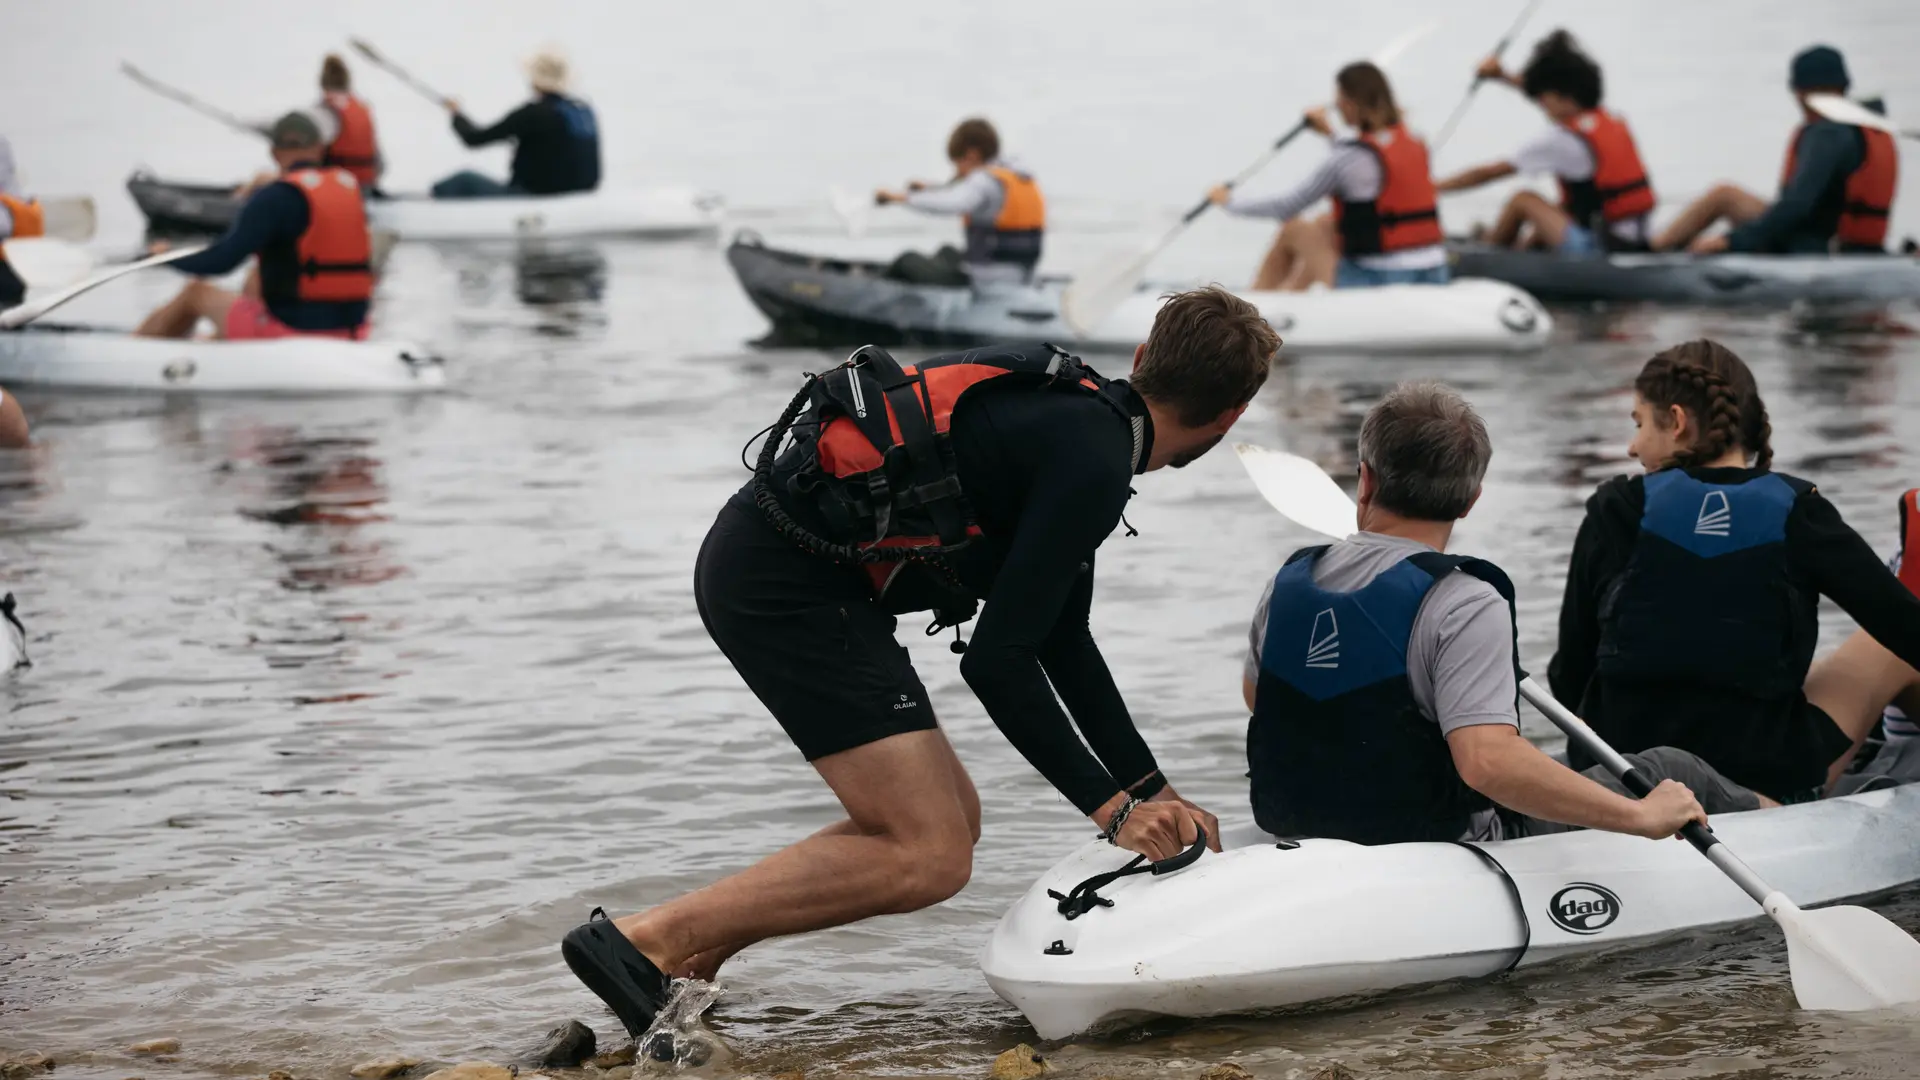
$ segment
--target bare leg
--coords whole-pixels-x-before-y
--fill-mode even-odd
[[[721,966],[735,954],[754,943],[750,940],[740,940],[706,950],[687,959],[681,970],[668,972],[675,977],[685,977],[711,981],[716,977]],[[941,739],[944,751],[953,780],[957,787],[972,839],[977,843],[981,834],[979,799],[975,788],[950,743]],[[861,836],[861,829],[849,818],[827,826],[808,839],[832,836]]]
[[[722,950],[736,950],[767,938],[842,925],[877,915],[911,912],[941,902],[961,889],[970,876],[978,802],[942,731],[934,730],[897,735],[813,762],[849,814],[849,821],[821,831],[737,874],[648,911],[617,920],[616,925],[637,948],[664,971],[688,971],[691,959]],[[703,966],[716,971],[719,964],[709,958]]]
[[[1333,286],[1341,253],[1331,214],[1325,214],[1313,220],[1298,219],[1292,224],[1297,226],[1295,237],[1296,264],[1292,277],[1280,287],[1285,291],[1296,292],[1305,291],[1317,283],[1329,289]]]
[[[1295,257],[1290,243],[1291,239],[1289,232],[1294,223],[1290,221],[1283,224],[1276,234],[1257,272],[1251,288],[1255,291],[1272,291],[1280,288],[1282,284],[1293,272]]]
[[[200,280],[189,282],[175,297],[150,314],[135,331],[136,336],[180,339],[190,336],[201,318],[212,321],[217,337],[223,333],[227,314],[238,295]]]
[[[1920,683],[1920,675],[1863,631],[1855,631],[1835,652],[1812,666],[1804,688],[1810,702],[1824,711],[1852,740],[1853,746],[1830,766],[1828,787],[1846,768],[1887,704],[1912,693]]]
[[[1680,250],[1718,221],[1724,219],[1731,225],[1741,225],[1756,219],[1765,212],[1767,205],[1765,200],[1734,184],[1722,183],[1711,189],[1688,206],[1671,222],[1653,238],[1651,247],[1656,251]]]

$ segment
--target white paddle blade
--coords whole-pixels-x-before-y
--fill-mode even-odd
[[[5,257],[20,279],[31,289],[53,289],[62,288],[91,274],[96,265],[93,255],[84,248],[65,240],[49,237],[9,240],[5,242]]]
[[[1846,1011],[1877,1009],[1920,1001],[1920,941],[1878,913],[1858,906],[1838,906],[1810,910],[1768,905],[1787,939],[1792,982],[1797,1000],[1804,1009]]]
[[[1062,316],[1078,339],[1086,339],[1129,297],[1139,289],[1149,266],[1165,243],[1156,244],[1100,274],[1077,278],[1066,287],[1061,298]]]
[[[862,196],[837,185],[830,188],[828,194],[830,205],[842,224],[849,238],[858,239],[864,236],[867,230],[868,212],[873,206],[872,196]]]
[[[1821,94],[1808,96],[1805,101],[1808,107],[1826,119],[1843,124],[1877,129],[1898,136],[1920,139],[1920,131],[1904,131],[1892,120],[1855,101],[1838,95]]]
[[[1301,526],[1333,538],[1343,538],[1357,531],[1357,509],[1354,503],[1330,476],[1316,464],[1300,456],[1241,442],[1235,445],[1239,458],[1262,495],[1274,509]]]
[[[1436,18],[1406,32],[1385,46],[1370,58],[1375,65],[1384,69],[1389,66],[1414,45],[1433,33],[1441,24],[1441,20]]]
[[[39,201],[44,214],[44,236],[78,243],[88,241],[94,236],[97,222],[95,204],[90,196],[64,196],[60,197],[40,197]]]

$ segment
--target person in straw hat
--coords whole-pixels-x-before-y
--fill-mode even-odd
[[[590,106],[570,94],[569,62],[555,49],[544,49],[526,62],[526,73],[535,97],[490,127],[480,128],[461,112],[458,102],[450,98],[443,102],[451,114],[454,131],[468,147],[480,147],[505,140],[514,142],[510,176],[504,184],[482,173],[465,169],[436,183],[431,190],[435,198],[463,198],[559,194],[594,190],[600,182],[600,154],[596,118]]]

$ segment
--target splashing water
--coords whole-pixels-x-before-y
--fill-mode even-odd
[[[725,984],[691,979],[674,980],[667,1003],[658,1013],[653,1023],[637,1042],[636,1060],[656,1066],[650,1071],[673,1072],[705,1065],[726,1048],[719,1039],[701,1025],[699,1018],[725,994]]]

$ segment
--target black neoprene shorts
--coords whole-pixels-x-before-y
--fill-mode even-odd
[[[695,600],[708,633],[809,762],[905,732],[936,728],[932,706],[905,649],[894,638],[895,618],[877,609],[862,572],[804,551],[779,536],[758,509],[737,495],[723,507],[701,547],[695,567]]]

